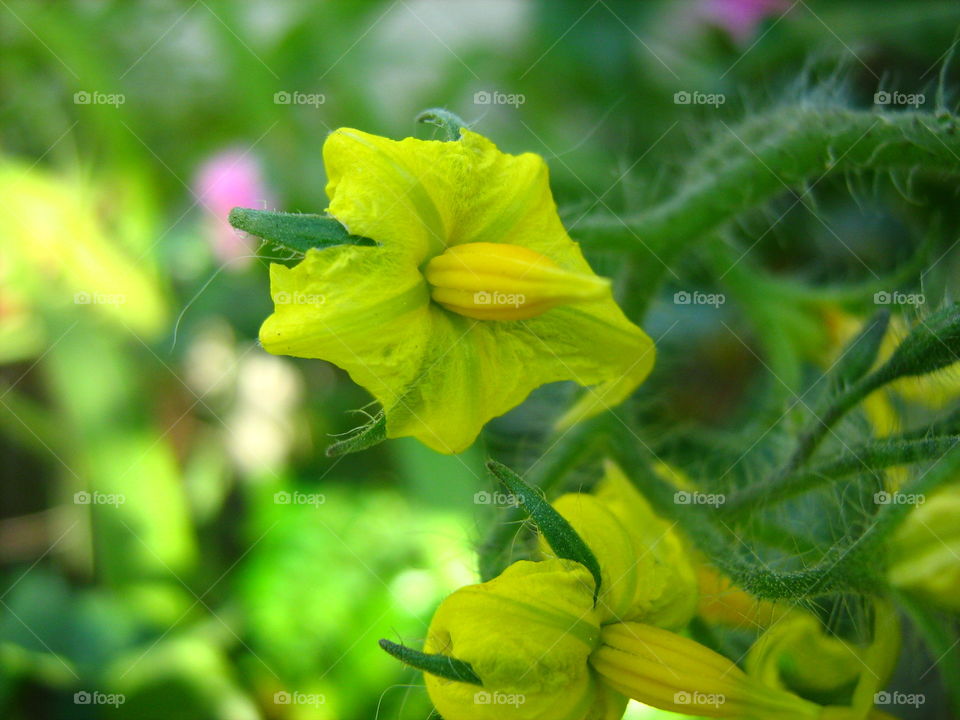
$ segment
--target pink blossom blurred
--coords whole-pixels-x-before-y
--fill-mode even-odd
[[[253,252],[255,247],[251,240],[232,228],[227,219],[230,210],[234,207],[262,208],[272,206],[269,192],[266,188],[260,163],[247,152],[231,149],[215,154],[205,161],[197,173],[194,185],[194,193],[199,206],[206,216],[208,239],[215,254],[229,269],[242,267],[248,263]]]
[[[703,16],[713,23],[725,29],[735,41],[742,44],[751,39],[756,32],[758,25],[768,17],[782,14],[790,8],[789,0],[703,0],[702,9]]]

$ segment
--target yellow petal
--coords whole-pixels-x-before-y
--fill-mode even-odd
[[[582,720],[601,717],[594,708],[605,707],[606,701],[598,698],[598,684],[587,664],[587,658],[599,640],[599,625],[593,605],[593,580],[586,568],[570,561],[555,560],[537,563],[524,561],[513,564],[495,580],[459,589],[442,602],[432,620],[424,648],[425,652],[445,654],[469,662],[482,681],[482,687],[425,675],[428,692],[439,713],[449,720],[483,720],[507,717],[544,720]]]

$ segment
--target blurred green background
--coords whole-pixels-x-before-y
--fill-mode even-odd
[[[420,678],[378,650],[380,636],[417,643],[440,597],[475,578],[474,546],[498,513],[473,498],[489,486],[481,467],[488,453],[529,464],[567,389],[544,388],[522,407],[493,423],[476,447],[459,457],[441,457],[410,441],[392,441],[356,456],[329,461],[322,453],[332,436],[362,424],[369,397],[326,363],[267,356],[256,343],[258,325],[271,311],[266,267],[276,251],[230,231],[224,215],[234,205],[320,213],[325,206],[321,145],[329,130],[346,125],[392,137],[431,136],[413,117],[426,107],[447,106],[508,152],[535,151],[547,157],[557,200],[568,226],[587,213],[637,210],[668,193],[671,181],[712,131],[760,108],[821,93],[865,107],[883,85],[931,96],[960,17],[956,2],[845,2],[838,0],[799,2],[488,0],[161,2],[3,0],[0,4],[0,590],[0,715],[11,720],[55,718],[426,718],[431,711]],[[854,281],[895,267],[920,240],[902,230],[924,210],[893,216],[859,204],[827,180],[820,194],[851,252],[800,208],[753,250],[764,263],[821,279]],[[744,344],[693,317],[665,343],[649,394],[673,420],[720,426],[734,422],[741,398],[762,367]],[[651,309],[648,327],[655,338],[685,310],[662,302]],[[630,263],[586,248],[599,273],[622,277]],[[676,92],[724,93],[721,106],[682,104]],[[730,307],[728,320],[763,351],[763,338]],[[677,272],[701,279],[705,269],[692,257]],[[763,215],[743,221],[750,235]]]

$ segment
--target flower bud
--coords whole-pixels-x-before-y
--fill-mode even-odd
[[[945,609],[960,611],[960,524],[957,520],[960,515],[960,486],[950,486],[931,496],[911,511],[892,537],[890,545],[890,566],[888,572],[889,581],[896,587],[916,593]]]
[[[443,601],[432,619],[424,647],[425,652],[448,655],[468,663],[482,682],[482,687],[425,674],[428,693],[440,715],[451,720],[498,720],[520,717],[524,720],[596,720],[616,717],[616,706],[622,714],[625,701],[602,687],[586,661],[600,637],[599,621],[593,605],[593,578],[582,565],[565,559],[540,562],[518,561],[492,581],[459,589]]]
[[[747,673],[768,686],[816,697],[840,698],[849,695],[849,704],[830,708],[823,717],[871,718],[876,692],[885,686],[896,664],[900,647],[900,626],[896,612],[890,602],[875,600],[872,637],[868,644],[857,643],[829,634],[815,616],[798,608],[767,630],[752,646],[746,660]]]
[[[798,720],[819,718],[822,708],[791,693],[771,688],[748,676],[731,661],[699,643],[671,632],[645,624],[631,622],[608,625],[601,630],[601,646],[591,655],[590,663],[607,685],[627,696],[651,706],[688,715],[735,718],[742,720]]]
[[[473,242],[453,246],[427,263],[423,274],[430,286],[432,299],[450,311],[476,319],[509,321],[535,317],[559,305],[571,302],[604,298],[609,294],[609,281],[594,275],[565,270],[548,257],[526,247],[502,243]]]
[[[615,464],[607,463],[604,477],[592,494],[572,493],[561,496],[552,504],[588,545],[600,564],[602,581],[598,606],[603,622],[637,620],[662,627],[679,628],[686,624],[693,615],[697,599],[695,575],[683,541],[670,524],[657,516],[647,502]],[[541,551],[549,556],[549,547],[541,541]]]

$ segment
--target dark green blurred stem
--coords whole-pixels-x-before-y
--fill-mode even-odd
[[[939,459],[960,443],[960,437],[949,436],[917,439],[894,438],[886,441],[864,444],[851,449],[835,458],[811,469],[780,478],[774,482],[757,484],[740,491],[728,498],[721,512],[734,515],[748,511],[760,504],[768,504],[789,498],[806,491],[863,472],[875,472],[894,466]]]
[[[741,124],[721,130],[719,138],[699,153],[700,161],[691,167],[684,182],[663,202],[639,214],[625,217],[594,216],[577,223],[577,235],[597,246],[627,248],[641,261],[636,264],[642,275],[635,283],[652,297],[670,266],[697,241],[745,210],[758,205],[785,191],[834,173],[856,170],[882,171],[901,168],[917,168],[960,175],[960,138],[955,117],[916,112],[882,113],[835,108],[797,107],[788,107],[755,116]]]
[[[527,484],[537,488],[549,499],[557,490],[565,478],[579,466],[597,457],[602,433],[599,429],[607,420],[603,416],[579,423],[555,438],[548,439],[546,452],[525,472]],[[518,527],[526,517],[524,510],[512,507],[504,511],[504,516],[494,525],[480,544],[478,551],[478,567],[481,580],[486,581],[498,576],[512,561],[510,550],[517,533]]]

